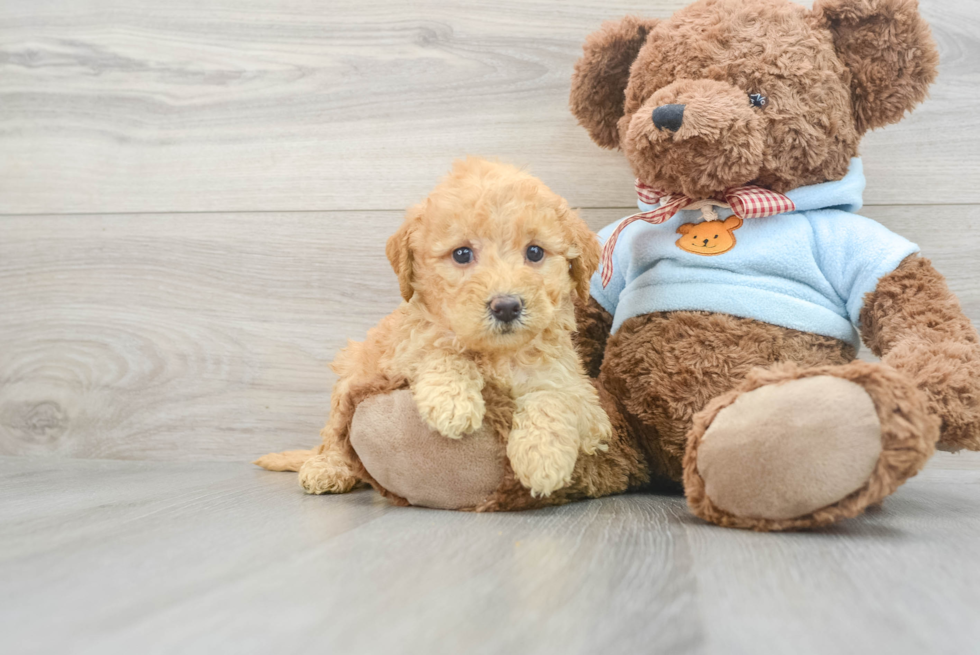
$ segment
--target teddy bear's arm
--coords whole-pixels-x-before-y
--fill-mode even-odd
[[[867,295],[861,314],[862,337],[873,353],[885,363],[909,375],[928,396],[930,410],[943,419],[939,447],[948,450],[980,450],[980,338],[941,274],[936,271],[927,259],[911,255],[893,272],[880,279],[875,290]]]
[[[612,328],[613,318],[595,299],[591,297],[584,301],[576,297],[575,305],[576,330],[572,335],[574,345],[582,361],[586,374],[593,378],[597,377],[602,363],[606,344]]]

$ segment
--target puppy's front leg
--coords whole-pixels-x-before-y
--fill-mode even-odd
[[[518,393],[512,429],[508,441],[507,454],[518,480],[536,496],[546,496],[570,483],[580,449],[588,455],[607,448],[604,442],[611,438],[612,428],[608,417],[600,406],[597,392],[582,372],[576,359],[536,371],[538,375],[516,389]]]
[[[411,389],[420,415],[432,428],[445,436],[456,439],[476,430],[482,425],[485,413],[485,406],[482,394],[484,380],[474,362],[454,353],[439,350],[426,356],[418,369]]]
[[[523,485],[531,490],[532,496],[546,496],[570,483],[579,451],[580,443],[577,417],[558,393],[551,391],[534,391],[517,396],[512,428],[508,438],[507,455],[516,476]]]

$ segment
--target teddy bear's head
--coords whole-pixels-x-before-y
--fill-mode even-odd
[[[599,146],[622,149],[639,180],[664,192],[704,198],[750,182],[781,192],[804,185],[843,178],[864,132],[899,120],[924,98],[936,74],[938,55],[927,24],[918,13],[916,0],[816,0],[812,10],[785,0],[699,0],[664,20],[629,17],[607,23],[589,37],[575,69],[570,100],[573,112]]]

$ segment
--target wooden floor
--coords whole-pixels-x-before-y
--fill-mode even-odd
[[[596,148],[566,109],[570,74],[585,36],[604,20],[630,13],[665,17],[688,0],[419,0],[406,4],[381,0],[6,0],[0,4],[0,652],[227,652],[409,652],[980,653],[980,456],[941,457],[876,512],[821,533],[762,536],[713,528],[690,517],[680,497],[630,496],[517,515],[481,516],[389,507],[370,491],[337,498],[304,498],[292,477],[256,471],[246,462],[267,451],[315,444],[329,405],[330,361],[347,338],[358,339],[399,302],[398,287],[384,256],[384,240],[458,157],[475,153],[524,165],[562,195],[597,229],[633,208],[632,177],[621,155]],[[928,100],[904,122],[869,135],[861,147],[868,179],[864,213],[918,243],[948,279],[975,324],[980,317],[980,69],[980,4],[974,0],[919,0],[941,50],[940,76]]]
[[[712,527],[690,516],[681,497],[628,495],[532,512],[488,515],[392,507],[371,490],[333,497],[304,496],[293,477],[226,463],[131,462],[0,457],[0,632],[7,653],[412,653],[779,653],[890,653],[980,653],[980,513],[977,509],[980,470],[927,469],[876,511],[831,529],[803,534],[758,534]]]

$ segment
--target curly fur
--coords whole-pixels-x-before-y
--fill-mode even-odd
[[[598,265],[599,247],[592,233],[565,202],[533,177],[509,166],[472,158],[455,164],[452,172],[422,204],[409,210],[402,226],[388,241],[386,252],[398,277],[404,303],[369,332],[364,343],[351,342],[338,355],[332,367],[339,376],[332,393],[330,419],[321,433],[324,442],[299,468],[301,485],[309,493],[343,493],[362,480],[373,482],[349,442],[350,423],[358,403],[368,396],[410,385],[418,411],[429,426],[448,438],[460,438],[481,426],[489,413],[484,397],[487,385],[505,390],[514,399],[505,451],[516,479],[536,496],[547,496],[570,483],[579,453],[594,454],[610,438],[612,428],[577,357],[571,339],[574,323],[573,297],[587,297],[590,277]],[[501,294],[521,298],[522,314],[511,324],[495,320],[489,310],[490,301]],[[295,453],[259,459],[259,465],[279,468],[301,457]],[[472,262],[459,264],[451,254],[463,246],[472,250]],[[544,248],[544,258],[534,263],[525,256],[531,244]],[[499,408],[494,408],[493,420],[499,419]]]
[[[648,465],[642,452],[631,438],[625,419],[614,398],[600,386],[597,386],[601,404],[606,410],[612,423],[612,434],[605,450],[579,457],[569,485],[558,490],[548,497],[535,497],[529,494],[514,474],[508,462],[503,462],[504,480],[495,493],[483,503],[473,509],[479,512],[523,510],[565,504],[574,501],[622,493],[628,490],[642,487],[650,481]],[[503,444],[506,438],[506,431],[497,429]],[[501,419],[497,425],[510,425]]]

